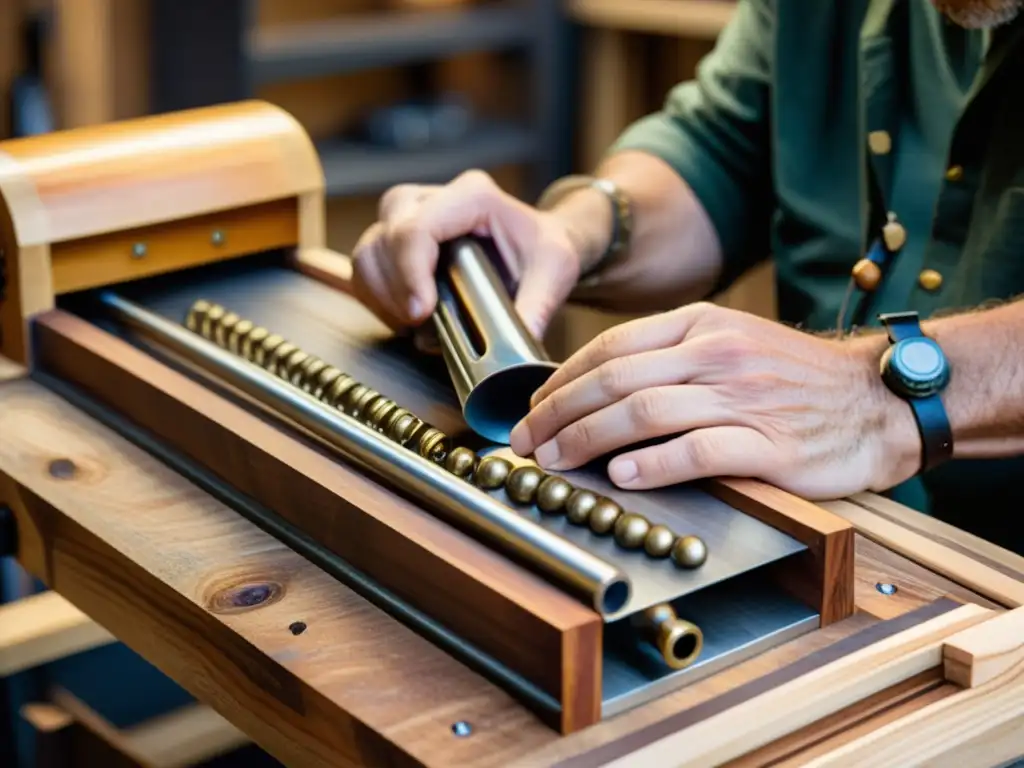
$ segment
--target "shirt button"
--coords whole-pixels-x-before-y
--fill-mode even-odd
[[[953,165],[947,169],[945,176],[946,180],[953,182],[959,181],[963,176],[963,167],[959,165]]]
[[[859,260],[854,266],[851,273],[855,283],[860,290],[867,292],[873,291],[878,285],[881,279],[881,269],[879,265],[869,259],[865,258]]]
[[[891,138],[888,132],[884,131],[873,131],[869,133],[868,140],[870,150],[875,154],[880,155],[888,154],[891,150]]]
[[[932,269],[924,269],[919,275],[918,280],[919,284],[924,290],[932,292],[936,291],[941,287],[943,280],[942,274]]]
[[[907,235],[905,228],[895,220],[895,216],[890,213],[889,220],[883,227],[883,239],[887,248],[891,252],[897,252],[906,244]]]

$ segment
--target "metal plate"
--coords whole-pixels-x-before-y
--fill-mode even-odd
[[[191,304],[200,298],[216,302],[261,326],[281,335],[304,350],[318,356],[388,396],[454,437],[466,432],[459,405],[442,358],[418,353],[408,339],[397,338],[357,301],[295,271],[256,259],[250,264],[237,263],[171,275],[118,288],[124,296],[175,322],[182,322]],[[616,490],[599,466],[562,474],[573,483],[606,495],[629,509],[669,526],[679,534],[690,533],[703,537],[709,549],[708,560],[700,569],[682,571],[666,560],[652,560],[643,554],[619,549],[610,537],[600,537],[557,518],[537,516],[544,525],[623,569],[632,581],[632,596],[628,604],[610,620],[701,589],[806,550],[803,544],[694,487],[682,486],[638,493]],[[525,462],[503,447],[477,445],[481,452],[498,451],[519,463]]]
[[[627,619],[605,627],[602,718],[606,718],[717,673],[820,627],[820,618],[817,613],[783,591],[757,572],[752,572],[673,602],[677,615],[699,626],[704,635],[704,647],[700,658],[685,670],[668,669],[654,649],[639,638]]]
[[[623,550],[611,536],[598,536],[588,529],[568,523],[564,517],[544,515],[531,509],[522,513],[623,570],[632,583],[632,596],[622,611],[604,618],[610,621],[659,603],[692,593],[741,574],[803,551],[807,548],[798,541],[696,488],[683,486],[640,492],[623,491],[615,487],[602,472],[588,471],[558,473],[575,485],[585,487],[614,500],[626,509],[646,516],[651,522],[665,524],[679,534],[696,534],[705,540],[709,556],[702,567],[692,570],[679,569],[669,560],[654,560],[642,552]],[[515,455],[509,448],[490,448],[481,452],[502,456],[518,465],[533,463]],[[502,490],[497,495],[508,505],[515,507]]]

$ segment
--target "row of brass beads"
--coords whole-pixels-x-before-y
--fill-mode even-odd
[[[494,456],[480,457],[468,447],[449,449],[449,437],[389,399],[322,360],[308,354],[279,336],[220,306],[202,299],[193,304],[186,317],[186,327],[222,348],[240,356],[354,418],[396,442],[445,467],[452,474],[488,492],[503,488],[511,501],[520,507],[535,504],[543,514],[565,514],[570,523],[588,527],[597,535],[613,534],[617,543],[627,549],[643,549],[651,558],[670,558],[680,568],[697,568],[705,562],[707,554],[705,543],[697,536],[678,536],[664,525],[653,525],[640,515],[625,512],[617,503],[588,490],[575,487],[562,478],[545,473],[535,466],[514,467],[508,460]]]
[[[597,535],[613,535],[618,545],[631,550],[643,549],[652,558],[670,558],[680,568],[698,568],[707,560],[707,549],[702,539],[692,535],[679,536],[665,525],[653,524],[641,515],[627,512],[615,502],[586,489],[576,488],[563,478],[545,473],[536,466],[515,467],[506,459],[495,456],[478,457],[470,448],[456,447],[446,456],[445,467],[453,474],[471,481],[483,490],[494,490],[504,487],[507,495],[514,504],[521,506],[535,505],[544,515],[564,514],[571,524],[588,527]]]
[[[188,328],[221,347],[250,361],[333,407],[342,411],[401,445],[411,448],[424,457],[440,463],[447,454],[449,441],[447,435],[423,421],[388,398],[320,359],[305,352],[283,338],[214,303],[200,300],[193,304],[187,315],[186,324]]]

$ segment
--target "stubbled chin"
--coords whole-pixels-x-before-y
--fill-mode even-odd
[[[1024,0],[931,0],[938,11],[946,16],[953,22],[965,28],[974,29],[993,28],[1010,22],[1019,14],[1024,4]]]

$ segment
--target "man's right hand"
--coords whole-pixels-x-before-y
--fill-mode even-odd
[[[465,235],[491,236],[519,285],[514,305],[529,331],[541,338],[555,313],[566,300],[579,279],[583,246],[582,234],[574,232],[571,224],[554,214],[537,210],[501,190],[490,176],[480,171],[469,171],[444,186],[399,185],[388,190],[380,200],[378,221],[368,228],[355,247],[352,294],[396,331],[421,325],[433,312],[437,299],[435,272],[441,243]]]

